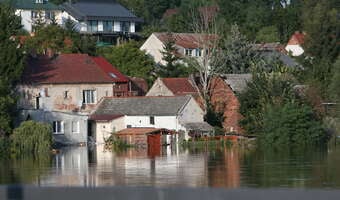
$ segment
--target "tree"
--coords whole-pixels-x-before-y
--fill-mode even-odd
[[[145,54],[145,52],[141,51],[137,42],[132,41],[118,46],[103,48],[98,49],[98,54],[106,58],[111,64],[115,66],[124,74],[130,76],[138,77],[146,79],[150,84],[154,79],[153,73],[155,64],[152,58]]]
[[[14,129],[13,134],[10,136],[12,152],[16,154],[29,154],[33,155],[41,153],[47,153],[51,150],[52,146],[52,129],[50,125],[32,121],[24,121],[18,128]]]
[[[323,143],[327,140],[326,133],[322,126],[320,121],[316,118],[311,107],[301,104],[294,102],[290,102],[282,105],[269,105],[264,114],[263,125],[263,130],[258,138],[262,144],[269,145],[294,145],[303,146]]]
[[[16,83],[20,78],[23,70],[23,66],[22,62],[24,56],[21,48],[18,48],[19,42],[19,38],[15,36],[20,32],[21,26],[21,18],[15,15],[15,11],[8,5],[0,3],[0,68],[0,132],[4,132],[8,133],[11,131],[12,123],[13,118],[15,113],[16,97],[14,92]]]
[[[260,57],[255,49],[253,44],[248,41],[245,36],[241,34],[238,25],[234,24],[231,28],[230,32],[226,39],[221,43],[222,50],[219,55],[221,64],[220,62],[218,69],[217,68],[218,72],[223,74],[232,73],[249,73],[251,69],[252,63],[257,62]]]
[[[262,43],[271,43],[278,42],[280,41],[279,36],[279,34],[277,28],[274,26],[266,26],[268,27],[263,27],[263,28],[259,30],[256,36],[256,41]]]
[[[333,76],[331,80],[331,82],[329,88],[329,93],[332,100],[336,102],[340,102],[340,90],[339,92],[340,84],[340,55],[334,64],[332,71]]]
[[[317,1],[315,0],[305,1],[303,16],[303,29],[306,33],[306,37],[304,45],[303,44],[306,54],[311,57],[312,57],[318,61],[324,59],[329,59],[330,63],[333,63],[335,59],[336,59],[340,52],[340,47],[339,43],[340,39],[340,29],[339,12],[336,1],[328,0],[323,0]]]
[[[187,77],[194,72],[194,68],[193,70],[190,66],[185,66],[185,64],[183,63],[178,55],[177,49],[175,45],[175,40],[172,33],[168,33],[166,37],[167,37],[167,39],[164,44],[164,50],[160,51],[166,64],[162,65],[159,66],[156,71],[157,74],[162,77]]]
[[[293,72],[288,68],[276,63],[272,63],[272,71],[268,71],[262,68],[262,63],[259,67],[255,67],[253,73],[252,77],[252,81],[247,84],[247,89],[239,95],[240,107],[240,112],[244,117],[244,119],[240,121],[241,126],[245,129],[248,134],[255,134],[261,133],[263,126],[263,115],[268,105],[282,105],[289,102],[297,100],[293,88],[294,79],[291,75]]]

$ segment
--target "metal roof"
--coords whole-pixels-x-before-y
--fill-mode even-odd
[[[136,22],[141,22],[142,20],[134,15],[131,11],[124,7],[120,4],[113,0],[79,0],[73,3],[67,2],[62,5],[65,10],[75,18],[82,21],[89,20],[114,20]]]
[[[17,9],[34,10],[60,10],[62,9],[58,6],[48,1],[44,0],[43,3],[35,3],[36,0],[12,0],[10,2],[13,7]],[[4,3],[9,2],[8,0],[0,0],[0,3]]]
[[[141,116],[176,116],[181,110],[189,101],[193,97],[189,96],[177,96],[173,97],[141,97],[119,98],[105,98],[100,104],[97,109],[93,114],[97,116],[102,115],[118,115]]]

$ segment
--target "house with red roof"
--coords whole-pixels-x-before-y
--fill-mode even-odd
[[[153,58],[156,63],[164,65],[167,63],[163,59],[162,51],[164,51],[165,44],[170,41],[174,41],[176,50],[175,54],[176,54],[180,57],[187,57],[202,58],[205,54],[208,47],[211,46],[211,42],[216,41],[217,36],[215,35],[204,34],[190,33],[166,33],[152,33],[149,37],[141,47],[140,50],[144,51]]]
[[[88,122],[88,117],[96,108],[98,102],[105,97],[122,97],[133,96],[137,94],[136,92],[131,90],[131,80],[120,72],[106,60],[101,57],[95,57],[84,54],[61,54],[55,57],[41,56],[28,58],[20,84],[17,90],[21,98],[18,103],[18,107],[22,111],[20,116],[21,120],[26,120],[31,119],[51,123],[55,139],[59,139],[60,143],[86,143],[89,131],[91,128]]]
[[[198,93],[193,84],[190,80],[189,78],[158,78],[150,89],[146,95],[147,96],[168,96],[189,95],[194,95],[198,94]]]
[[[299,56],[303,54],[304,52],[304,50],[302,46],[304,42],[305,38],[305,33],[297,31],[291,36],[291,37],[286,46],[285,49],[289,54],[290,52],[292,56]]]

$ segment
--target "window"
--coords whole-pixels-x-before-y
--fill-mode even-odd
[[[68,99],[68,91],[64,91],[64,99]]]
[[[84,90],[83,93],[83,103],[86,104],[95,104],[96,102],[96,91],[94,90]]]
[[[40,109],[40,97],[38,97],[40,96],[36,97],[35,106],[36,109]]]
[[[39,12],[35,11],[31,11],[31,18],[38,18],[39,16]]]
[[[185,55],[188,56],[192,56],[192,51],[194,50],[190,49],[185,49]]]
[[[88,28],[89,32],[97,32],[98,30],[98,21],[94,21],[92,20],[88,22]]]
[[[79,121],[72,121],[72,133],[79,133],[80,131]]]
[[[121,31],[124,32],[129,32],[130,30],[130,23],[128,22],[121,22]]]
[[[198,48],[197,50],[196,48],[195,55],[197,57],[201,57],[202,55],[202,50]]]
[[[112,21],[103,21],[103,28],[104,32],[112,32],[113,28],[113,25]]]
[[[155,124],[155,120],[154,116],[150,116],[150,124],[153,125]]]
[[[63,134],[64,132],[64,122],[62,121],[53,121],[53,133],[56,134]]]
[[[55,19],[55,13],[51,11],[46,11],[45,14],[45,18],[48,19],[52,20]]]
[[[35,3],[43,3],[44,0],[35,0]]]

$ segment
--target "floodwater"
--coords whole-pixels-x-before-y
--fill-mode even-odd
[[[143,149],[129,149],[125,151],[115,152],[105,151],[101,145],[90,149],[83,147],[70,147],[61,149],[60,153],[51,157],[25,158],[13,160],[0,160],[0,184],[23,184],[43,186],[65,186],[88,187],[117,186],[144,186],[167,187],[179,186],[194,187],[212,187],[235,188],[253,187],[260,188],[278,187],[283,188],[340,188],[340,146],[334,146],[323,149],[313,149],[300,151],[286,150],[268,150],[264,151],[239,147],[217,147],[209,148],[204,146],[185,148],[166,147],[157,153]]]

